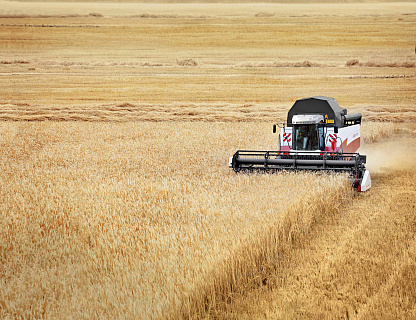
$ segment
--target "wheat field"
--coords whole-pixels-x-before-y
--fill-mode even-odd
[[[122,124],[54,124],[2,124],[2,131],[7,130],[9,139],[2,140],[2,219],[1,238],[3,258],[2,263],[2,306],[13,317],[45,316],[54,318],[67,317],[144,318],[165,316],[178,305],[185,294],[208,279],[215,270],[222,276],[235,277],[230,265],[243,258],[235,253],[246,243],[254,241],[268,225],[278,225],[285,219],[296,219],[286,216],[291,203],[286,200],[297,189],[296,199],[308,197],[313,179],[313,195],[324,194],[333,188],[334,196],[340,197],[344,178],[308,175],[273,175],[235,176],[226,166],[227,155],[232,152],[229,146],[262,134],[263,128],[257,125],[244,125],[244,135],[238,138],[234,135],[235,125],[218,125],[177,123],[167,129],[165,124],[134,123]],[[308,227],[311,221],[303,221],[295,227]],[[252,248],[252,255],[260,255],[261,248]],[[301,219],[315,219],[313,215]]]
[[[253,4],[185,4],[0,1],[0,165],[0,319],[65,319],[296,318],[407,318],[415,316],[414,259],[414,141],[416,133],[415,89],[416,85],[414,44],[416,7],[414,3]],[[296,99],[317,95],[333,96],[349,113],[362,112],[362,152],[367,155],[374,188],[366,194],[355,194],[345,175],[292,173],[238,175],[227,167],[228,158],[238,149],[276,150],[278,137],[271,132],[272,124],[285,121],[287,111]]]

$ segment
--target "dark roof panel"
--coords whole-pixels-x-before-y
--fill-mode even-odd
[[[292,118],[294,115],[305,114],[320,114],[324,116],[327,115],[329,120],[334,120],[334,124],[340,127],[344,125],[343,117],[346,113],[346,109],[342,109],[339,105],[334,98],[327,97],[323,96],[314,96],[316,97],[305,98],[297,100],[289,111],[287,119],[287,123],[290,124],[292,123]]]

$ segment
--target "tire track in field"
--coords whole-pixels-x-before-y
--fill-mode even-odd
[[[346,208],[342,215],[322,221],[313,231],[310,237],[298,246],[285,264],[273,277],[272,285],[238,297],[223,310],[219,310],[218,318],[235,319],[340,319],[416,318],[416,278],[413,273],[416,268],[416,164],[416,152],[407,148],[405,153],[399,152],[404,163],[397,163],[397,167],[388,159],[394,155],[387,153],[385,165],[372,172],[373,186],[370,192],[357,194],[350,205]],[[379,143],[368,149],[370,158],[373,151],[390,150],[390,143]],[[399,141],[405,147],[411,147],[413,143],[412,136]]]

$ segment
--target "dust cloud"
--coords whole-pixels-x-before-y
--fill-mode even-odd
[[[386,171],[416,168],[416,158],[415,135],[396,135],[387,141],[382,141],[361,147],[359,150],[360,155],[361,154],[367,155],[367,161],[366,168],[372,173],[381,173]]]

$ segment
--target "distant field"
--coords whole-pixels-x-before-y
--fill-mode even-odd
[[[294,318],[305,315],[301,306],[308,300],[310,319],[330,314],[331,307],[338,315],[380,315],[385,311],[397,318],[415,315],[407,302],[416,300],[415,290],[406,285],[414,262],[414,197],[415,153],[411,152],[416,134],[415,3],[281,4],[160,4],[138,3],[23,2],[0,1],[0,182],[0,318],[106,318],[127,319],[216,317],[221,318],[250,318],[283,315]],[[286,113],[296,99],[317,95],[333,96],[347,111],[363,113],[362,150],[368,157],[368,167],[374,175],[374,189],[364,195],[352,194],[346,177],[309,174],[236,175],[227,168],[227,159],[238,149],[276,149],[276,136],[271,133],[271,124],[285,121]],[[327,248],[338,247],[337,237],[344,239],[334,263],[323,263],[335,253]],[[322,278],[308,271],[318,258]],[[304,280],[300,283],[291,271],[295,264]],[[394,308],[383,308],[392,296],[395,300]],[[363,283],[359,292],[349,289],[359,281]],[[385,268],[376,275],[369,264]],[[329,287],[333,278],[342,291]],[[344,274],[356,274],[344,283]],[[294,299],[299,285],[303,295]],[[339,274],[326,272],[332,265]],[[396,201],[401,210],[390,210]],[[332,229],[324,230],[329,221]],[[282,305],[273,300],[289,302]]]
[[[374,5],[370,4],[315,5],[257,4],[204,4],[174,5],[150,4],[36,3],[1,2],[0,18],[0,78],[2,90],[3,119],[50,119],[57,120],[74,117],[88,120],[99,119],[164,120],[166,112],[169,118],[176,118],[178,104],[195,116],[188,119],[200,120],[217,118],[246,120],[248,116],[237,109],[248,104],[247,110],[261,116],[252,119],[275,118],[277,112],[282,117],[290,105],[298,98],[319,94],[335,97],[340,104],[353,110],[359,109],[369,119],[376,120],[380,118],[397,121],[397,115],[386,114],[387,108],[398,109],[405,119],[414,119],[415,91],[415,27],[416,5],[412,3]]]

